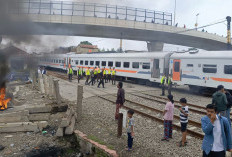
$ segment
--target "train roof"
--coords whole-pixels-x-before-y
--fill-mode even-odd
[[[183,52],[185,53],[174,52],[171,56],[172,59],[232,59],[232,51],[208,51],[200,50],[197,52]]]
[[[85,57],[100,58],[98,57],[103,58],[118,58],[116,57],[125,58],[163,58],[170,55],[171,54],[173,53],[170,52],[144,52],[140,53],[111,53],[107,54],[105,53],[85,54],[73,54],[68,56],[71,57],[80,57],[87,58]]]

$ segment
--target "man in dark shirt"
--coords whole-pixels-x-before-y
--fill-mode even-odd
[[[123,83],[121,82],[119,82],[117,86],[118,90],[117,95],[116,105],[115,120],[118,120],[119,112],[119,110],[123,105],[125,101],[125,92],[123,88],[121,87],[123,87]]]
[[[98,88],[100,88],[101,83],[103,88],[104,88],[104,82],[103,73],[104,69],[103,68],[100,74],[99,72],[99,77],[100,81],[98,85]]]

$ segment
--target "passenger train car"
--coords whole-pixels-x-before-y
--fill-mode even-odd
[[[40,58],[40,65],[52,68],[64,70],[71,66],[76,72],[79,67],[88,68],[89,66],[92,70],[95,67],[106,68],[107,70],[111,67],[115,67],[117,73],[117,77],[128,80],[132,80],[139,83],[146,83],[147,85],[151,85],[156,83],[160,83],[161,78],[164,74],[167,77],[172,77],[174,84],[179,85],[188,85],[192,89],[197,90],[201,88],[215,88],[221,84],[225,86],[228,89],[232,90],[232,51],[213,51],[193,50],[195,51],[175,52],[161,52],[127,53],[99,54],[74,54],[52,55],[48,55]]]

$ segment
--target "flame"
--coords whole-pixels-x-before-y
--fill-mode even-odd
[[[7,109],[7,106],[8,102],[12,99],[10,98],[5,99],[6,93],[6,89],[5,88],[1,88],[0,91],[0,110],[4,110]]]

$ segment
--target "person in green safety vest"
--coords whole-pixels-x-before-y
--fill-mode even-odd
[[[111,78],[112,82],[112,85],[115,85],[117,83],[115,82],[116,72],[115,67],[113,67]]]
[[[167,84],[168,82],[168,94],[171,95],[172,85],[172,77],[173,76],[169,75],[168,80]]]
[[[162,96],[166,95],[165,94],[165,86],[166,76],[164,74],[161,79],[161,83],[162,93],[161,97]]]
[[[111,72],[112,74],[111,70],[111,66],[108,70],[107,79],[110,84],[111,78]]]
[[[77,71],[77,74],[78,84],[80,80],[81,80],[82,76],[82,69],[79,67]]]
[[[100,65],[97,70],[98,74],[97,75],[97,82],[99,82],[100,78],[100,74],[101,72]]]
[[[85,85],[88,85],[88,82],[90,78],[90,68],[88,67],[86,71],[86,80]]]
[[[72,80],[73,70],[71,66],[69,69],[68,67],[68,74],[69,80],[71,83]]]
[[[107,72],[104,66],[103,75],[104,80],[105,78],[105,83],[107,83],[107,73],[105,72]]]

